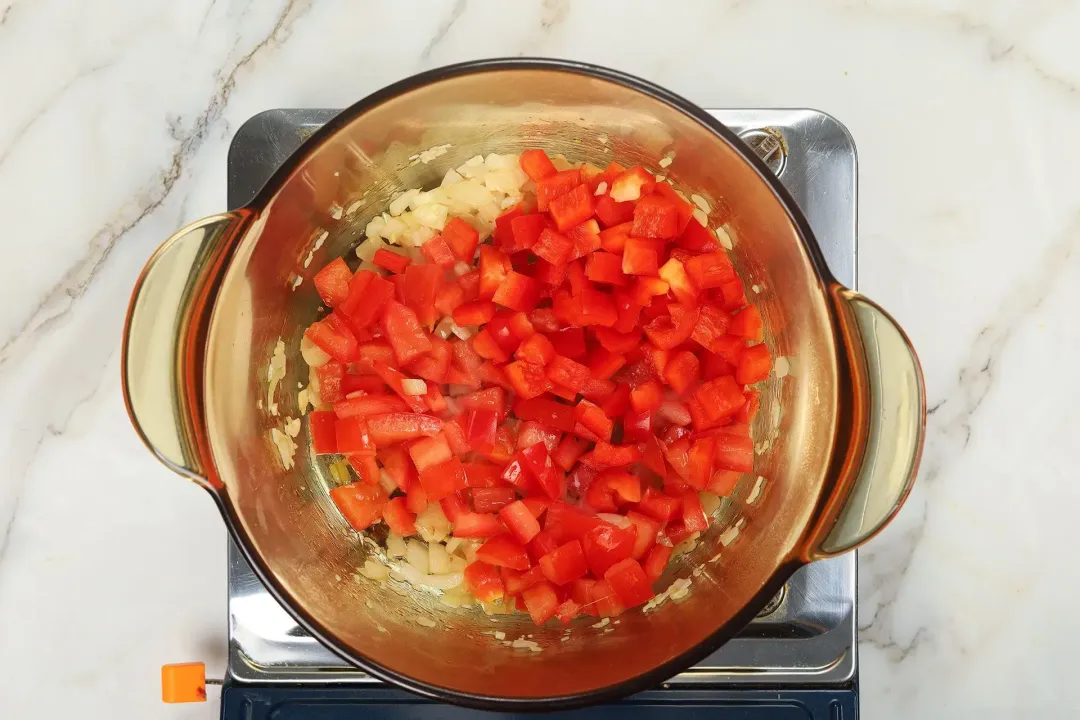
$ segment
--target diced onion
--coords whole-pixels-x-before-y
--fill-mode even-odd
[[[328,354],[312,342],[304,334],[300,341],[300,349],[302,357],[307,364],[312,367],[319,367],[327,363],[331,359]]]
[[[597,513],[598,518],[618,527],[624,529],[631,526],[633,523],[630,519],[622,515],[610,513]]]
[[[421,379],[406,378],[400,381],[403,394],[414,396],[425,395],[427,392],[427,386],[425,381]]]
[[[428,547],[428,555],[429,569],[432,574],[444,574],[450,572],[450,568],[451,558],[444,545],[440,543],[430,543]]]
[[[410,540],[407,542],[406,555],[406,562],[420,573],[426,575],[429,571],[429,559],[427,546],[419,540]]]
[[[407,548],[404,538],[395,534],[389,533],[386,544],[388,557],[393,558],[398,558],[405,557]]]

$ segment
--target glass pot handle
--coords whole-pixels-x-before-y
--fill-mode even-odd
[[[207,458],[201,396],[206,330],[218,278],[251,213],[241,210],[205,218],[182,229],[165,241],[148,261],[136,283],[129,304],[122,343],[121,380],[125,402],[132,424],[148,448],[170,469],[210,489],[220,484],[203,458]]]
[[[880,531],[900,509],[915,480],[923,445],[926,411],[924,379],[918,358],[907,336],[891,316],[876,304],[858,293],[838,285],[832,288],[846,351],[853,400],[851,407],[842,409],[837,441],[838,449],[846,445],[846,452],[838,452],[839,478],[823,508],[807,549],[808,559],[825,558],[853,549]]]

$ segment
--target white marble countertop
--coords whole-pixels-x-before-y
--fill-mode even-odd
[[[921,479],[900,518],[860,554],[862,709],[868,718],[1077,717],[1080,698],[1066,687],[1080,671],[1080,614],[1069,610],[1080,583],[1072,549],[1077,545],[1080,323],[1080,196],[1073,167],[1080,156],[1080,0],[845,0],[604,3],[590,0],[411,2],[164,0],[0,0],[0,242],[11,268],[0,308],[0,468],[0,715],[13,718],[213,718],[217,706],[163,706],[159,699],[159,665],[203,658],[212,676],[223,669],[225,645],[225,530],[204,492],[170,474],[144,450],[129,426],[119,389],[119,338],[130,287],[151,251],[179,225],[225,208],[225,152],[232,133],[248,116],[272,107],[342,107],[389,82],[432,66],[485,56],[548,55],[592,61],[643,76],[708,107],[809,106],[829,111],[849,126],[860,152],[860,288],[898,316],[923,356],[932,411]]]

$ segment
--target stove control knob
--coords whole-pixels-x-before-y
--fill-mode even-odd
[[[201,662],[162,665],[161,672],[162,700],[167,703],[205,702],[207,698],[206,684],[221,684],[221,680],[207,679],[205,673],[205,665]]]

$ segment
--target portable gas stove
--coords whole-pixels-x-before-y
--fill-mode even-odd
[[[561,713],[569,717],[647,717],[661,712],[666,717],[800,718],[850,720],[857,717],[856,562],[854,553],[802,567],[756,620],[713,655],[657,688],[614,704]],[[378,718],[465,718],[479,712],[435,703],[389,686],[346,663],[301,629],[263,586],[234,544],[229,545],[229,655],[222,693],[222,716],[225,720]],[[764,158],[802,208],[838,281],[856,288],[856,148],[845,128],[834,118],[813,110],[710,110]],[[228,203],[233,208],[246,204],[283,161],[314,131],[336,114],[335,110],[270,110],[253,117],[238,130],[228,154]]]

